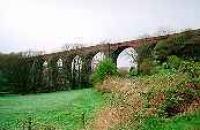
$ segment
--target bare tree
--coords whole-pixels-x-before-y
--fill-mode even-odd
[[[136,67],[137,69],[137,62],[138,58],[137,60],[138,56],[138,55],[134,49],[130,49],[128,50],[129,51],[125,50],[125,54],[130,57],[131,57],[131,61],[130,61],[134,66],[136,64],[135,68]]]
[[[176,32],[173,28],[167,27],[160,27],[157,32],[154,33],[156,37],[157,36],[162,36],[174,33]]]
[[[69,44],[67,43],[63,45],[61,49],[64,51],[68,51],[72,49],[74,50],[77,49],[83,48],[83,44],[79,43],[73,43]]]
[[[79,86],[81,83],[81,78],[82,64],[83,64],[80,56],[77,55],[73,60],[72,65],[72,75],[74,84],[77,83],[78,83]]]
[[[79,43],[74,43],[73,45],[73,49],[78,49],[83,48],[83,44]]]
[[[29,57],[36,56],[44,54],[44,51],[34,51],[30,49],[29,50],[22,52],[21,53],[22,56],[25,57]]]
[[[66,43],[66,44],[63,45],[61,49],[65,51],[69,51],[71,49],[70,45]]]

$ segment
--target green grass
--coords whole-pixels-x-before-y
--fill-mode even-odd
[[[0,97],[0,129],[10,130],[15,129],[22,129],[22,122],[26,122],[24,126],[27,127],[28,123],[27,122],[30,116],[33,123],[32,122],[32,127],[36,129],[53,128],[65,130],[72,130],[81,129],[83,126],[82,117],[82,113],[85,113],[85,118],[86,122],[90,120],[94,115],[95,111],[97,111],[100,107],[104,105],[104,100],[101,94],[97,92],[93,89],[84,89],[82,90],[77,90],[66,92],[61,92],[27,95],[23,96],[17,95],[12,95],[8,96]]]
[[[199,111],[184,115],[179,115],[172,118],[156,117],[150,117],[143,122],[141,128],[141,130],[200,130],[200,111]]]

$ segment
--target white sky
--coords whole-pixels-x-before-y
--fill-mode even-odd
[[[140,35],[148,33],[151,34],[157,31],[161,28],[171,28],[177,30],[188,28],[194,28],[192,29],[200,28],[200,0],[0,0],[0,52],[6,52],[28,50],[28,49],[49,51],[57,48],[61,48],[65,43],[72,43],[79,42],[87,44],[92,43],[98,43],[105,40],[108,41],[120,41],[134,39]]]

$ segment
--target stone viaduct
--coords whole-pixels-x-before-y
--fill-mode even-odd
[[[78,48],[79,49],[74,49],[67,51],[60,52],[48,54],[40,55],[35,58],[33,58],[32,63],[32,67],[31,72],[32,77],[31,81],[33,85],[41,85],[45,86],[49,89],[53,89],[57,87],[56,89],[62,89],[64,85],[65,90],[66,89],[73,89],[74,86],[87,86],[91,83],[89,83],[89,78],[91,74],[91,62],[94,56],[99,52],[101,52],[105,54],[105,56],[112,58],[114,62],[117,62],[117,58],[120,53],[125,49],[130,47],[135,49],[145,43],[150,44],[155,44],[159,41],[165,39],[169,37],[169,35],[164,36],[154,37],[153,37],[135,40],[122,42],[113,44],[101,44],[94,46]],[[77,69],[77,64],[79,64],[79,66]]]

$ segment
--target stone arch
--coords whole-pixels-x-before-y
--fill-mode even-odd
[[[83,69],[82,68],[82,60],[80,56],[78,55],[76,55],[73,60],[72,63],[72,69],[79,70]]]
[[[91,64],[90,62],[91,66],[91,69],[92,71],[95,70],[95,69],[98,65],[100,62],[101,61],[104,59],[105,59],[106,56],[104,52],[99,52],[95,54],[91,60]]]
[[[48,61],[45,60],[43,63],[43,68],[48,68]]]
[[[63,69],[65,73],[65,81],[66,89],[69,90],[73,88],[74,82],[72,75],[72,63],[74,59],[78,53],[75,51],[71,51],[62,56],[63,62]]]
[[[90,81],[90,76],[92,72],[91,65],[91,61],[93,57],[96,53],[96,51],[92,52],[82,55],[82,62],[83,60],[81,75],[82,73],[82,84],[85,88],[87,85],[87,87],[91,86]]]
[[[136,50],[132,47],[128,47],[126,48],[120,52],[117,58],[117,65],[118,69],[126,70],[127,71],[131,69],[137,69],[137,64],[138,66],[137,61],[137,54]]]
[[[42,81],[43,85],[43,88],[44,86],[46,90],[49,90],[49,86],[51,86],[52,82],[52,76],[50,70],[51,72],[50,68],[49,61],[45,59],[43,62],[42,66],[43,66],[42,78],[43,82]]]
[[[58,86],[57,90],[66,90],[67,87],[68,89],[66,82],[66,73],[64,65],[64,61],[62,57],[60,55],[56,62],[56,66],[57,70],[56,68],[57,76],[57,81],[56,79],[57,84],[57,88]]]
[[[57,61],[57,66],[59,70],[63,68],[63,61],[60,57]]]
[[[82,58],[78,55],[76,55],[73,59],[71,63],[71,67],[72,81],[72,86],[73,88],[79,86],[80,87],[81,86],[82,78],[82,73],[81,75],[82,67],[82,63],[83,65]]]
[[[58,55],[52,55],[54,56],[50,57],[48,64],[50,64],[47,66],[49,66],[48,70],[49,70],[50,81],[48,89],[49,91],[53,91],[60,90],[61,88],[61,84],[59,82],[59,73],[60,75],[58,64],[57,65],[59,58],[60,60],[60,56]]]

